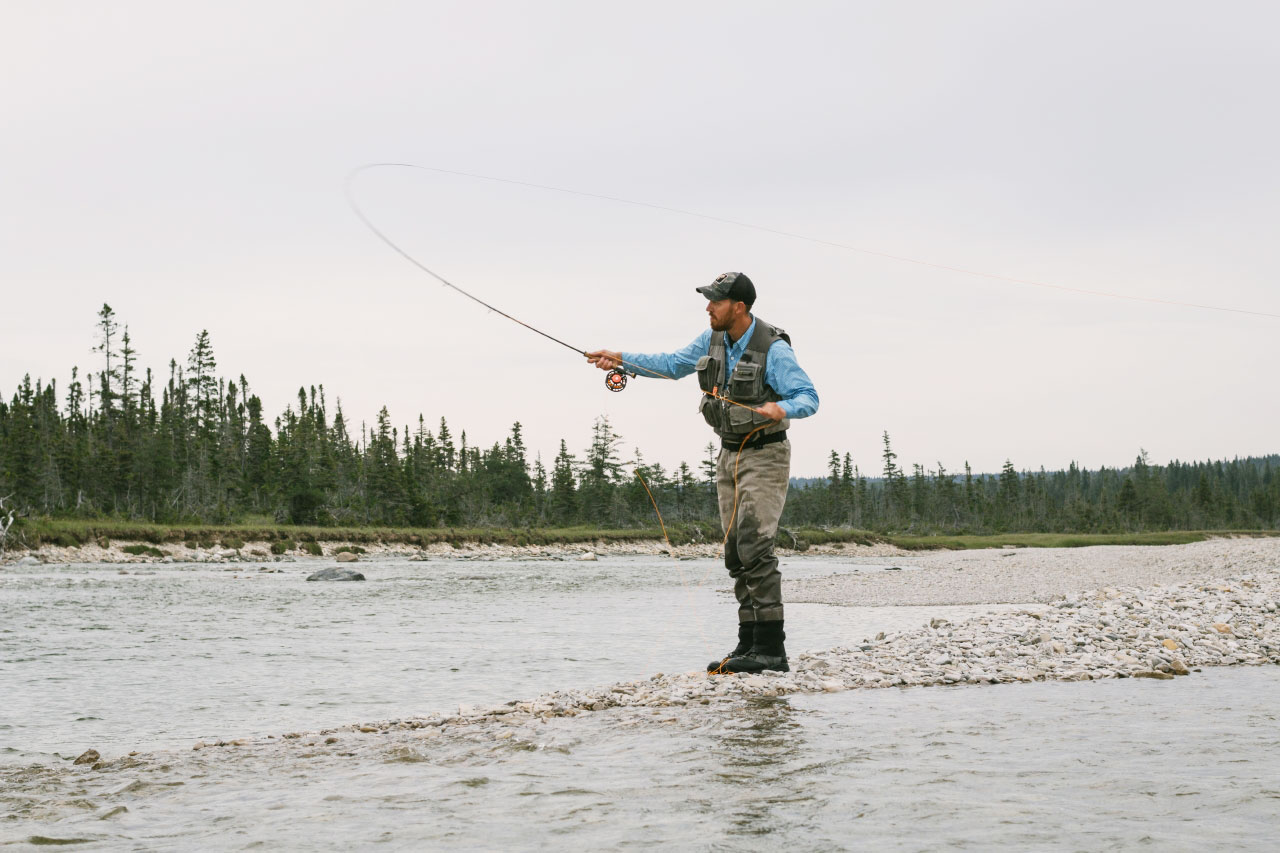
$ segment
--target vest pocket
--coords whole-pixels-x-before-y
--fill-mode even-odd
[[[711,392],[715,390],[720,374],[720,361],[712,355],[701,356],[696,365],[696,370],[700,388],[705,392]]]
[[[719,431],[723,429],[722,417],[723,409],[721,402],[705,394],[701,396],[699,403],[699,410],[708,424],[716,430]]]
[[[754,411],[740,406],[729,406],[728,421],[730,430],[734,432],[748,432],[758,426],[771,422],[769,418]]]
[[[763,395],[763,371],[760,364],[744,363],[740,361],[734,370],[730,384],[732,397],[736,399],[755,400]]]
[[[729,406],[727,414],[728,432],[743,433],[749,432],[760,426],[779,423],[752,409],[747,409],[740,406]],[[781,423],[784,429],[788,422],[784,420]]]

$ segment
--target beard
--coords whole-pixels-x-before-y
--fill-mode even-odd
[[[713,316],[709,315],[710,326],[713,331],[720,332],[726,331],[730,328],[731,324],[730,320],[719,321]]]

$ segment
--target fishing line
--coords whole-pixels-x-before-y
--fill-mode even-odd
[[[613,202],[720,223],[861,254],[999,282],[1123,300],[1280,319],[1280,314],[1276,313],[1128,294],[1078,287],[993,273],[864,248],[853,245],[732,219],[648,202],[530,182],[405,163],[369,163],[355,169],[347,176],[347,200],[369,228],[402,256],[445,284],[487,307],[492,307],[447,281],[418,262],[397,246],[378,230],[357,207],[350,189],[353,178],[365,170],[388,167],[412,169]],[[565,346],[569,345],[539,331],[543,335]]]
[[[360,172],[373,168],[386,167],[399,167],[421,169],[429,168],[408,164],[378,163],[361,166],[349,173],[344,185],[344,189],[347,201],[352,210],[372,233],[403,258],[444,285],[489,310],[535,333],[584,357],[589,357],[586,351],[531,325],[500,309],[450,281],[418,260],[379,229],[360,207],[353,192],[353,181]],[[617,367],[606,376],[606,385],[612,391],[622,391],[626,385],[626,373]],[[618,363],[653,376],[675,381],[676,377],[618,358]],[[701,393],[729,404],[755,412],[754,408],[725,397],[716,389]]]

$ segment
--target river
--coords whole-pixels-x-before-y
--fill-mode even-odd
[[[1116,847],[1269,849],[1280,811],[1280,669],[1220,668],[1172,682],[1124,681],[856,691],[658,710],[641,722],[608,711],[537,723],[498,743],[460,731],[426,738],[406,733],[343,739],[332,746],[313,736],[193,752],[194,741],[266,736],[534,696],[554,688],[581,687],[700,667],[731,643],[735,608],[716,562],[614,557],[592,562],[541,560],[373,560],[358,564],[366,583],[306,583],[309,562],[232,565],[91,565],[11,567],[0,574],[0,842],[22,846],[57,840],[120,849],[520,849],[665,845],[685,849],[935,849],[939,847],[1081,849]],[[937,614],[954,619],[989,608],[865,608],[789,605],[789,648],[824,648],[916,625]],[[889,568],[823,558],[787,561],[789,578]],[[108,759],[142,753],[96,771],[67,761],[91,746]]]

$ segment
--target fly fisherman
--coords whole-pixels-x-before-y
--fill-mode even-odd
[[[728,272],[696,290],[706,297],[710,327],[683,349],[667,354],[622,353],[604,350],[587,353],[587,358],[603,371],[627,365],[677,379],[696,372],[703,395],[698,409],[722,441],[717,466],[718,503],[722,524],[728,532],[724,556],[738,603],[738,644],[724,659],[710,662],[708,672],[790,671],[784,647],[784,619],[779,562],[774,552],[774,541],[788,490],[790,453],[787,430],[790,420],[815,414],[820,402],[812,382],[798,364],[787,333],[750,313],[757,295],[752,281],[743,273]],[[735,513],[735,462],[737,470]]]

